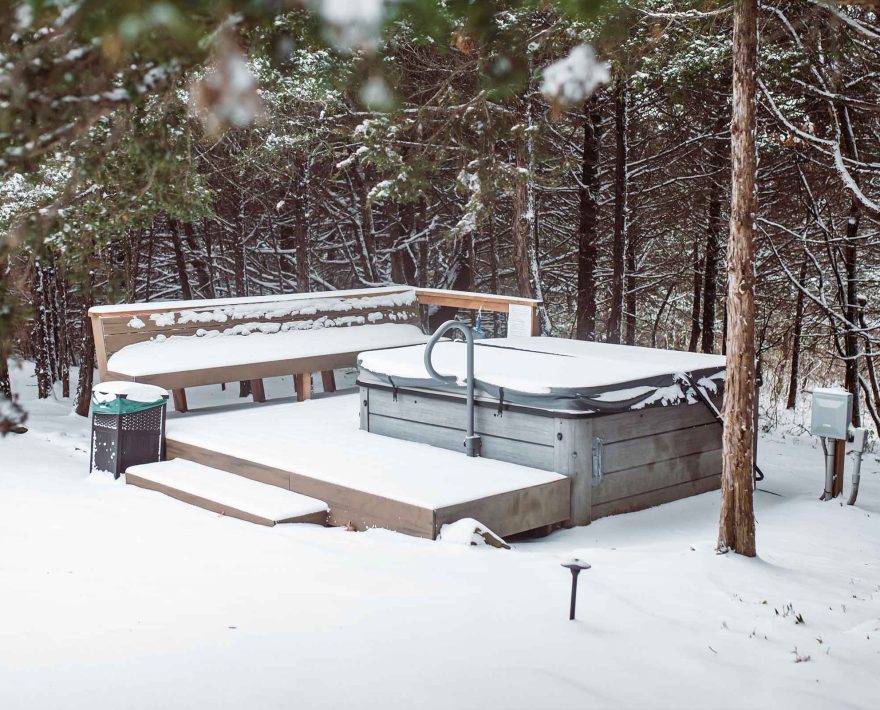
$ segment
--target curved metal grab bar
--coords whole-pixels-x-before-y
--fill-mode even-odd
[[[442,324],[426,343],[424,355],[424,364],[427,371],[432,378],[445,383],[456,382],[456,377],[439,374],[432,365],[431,359],[434,346],[449,329],[457,329],[464,334],[467,346],[466,374],[467,406],[466,436],[464,442],[466,453],[469,457],[475,457],[480,455],[481,436],[474,434],[474,388],[475,384],[474,373],[474,340],[473,329],[467,324],[455,320],[451,320]]]

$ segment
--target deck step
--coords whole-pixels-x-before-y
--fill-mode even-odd
[[[217,513],[268,526],[272,526],[278,523],[312,523],[327,525],[328,505],[323,501],[227,472],[185,459],[177,458],[168,461],[132,466],[126,472],[126,483],[163,493],[182,501]]]

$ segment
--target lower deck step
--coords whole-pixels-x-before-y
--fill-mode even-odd
[[[132,466],[126,472],[126,483],[160,492],[185,502],[217,513],[268,526],[272,526],[278,523],[313,523],[325,525],[328,519],[328,505],[323,501],[184,459],[177,458],[168,461]]]

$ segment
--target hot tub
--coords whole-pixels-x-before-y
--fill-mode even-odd
[[[544,337],[523,337],[480,340],[475,344],[476,432],[481,437],[481,456],[563,473],[572,479],[570,524],[585,524],[604,515],[633,511],[720,487],[721,429],[712,411],[694,394],[690,383],[697,384],[710,399],[720,402],[726,360],[720,356]],[[464,384],[466,344],[443,340],[434,347],[432,365],[442,375],[454,375],[456,382],[446,384],[431,378],[424,366],[424,345],[363,352],[358,359],[361,400],[361,428],[374,433],[463,451],[466,417]]]

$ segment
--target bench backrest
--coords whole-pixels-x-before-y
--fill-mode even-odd
[[[474,309],[508,313],[511,305],[531,309],[536,334],[538,300],[514,297],[393,286],[352,291],[330,291],[254,297],[94,306],[89,310],[99,370],[103,380],[107,371],[107,361],[112,355],[128,345],[158,338],[201,335],[206,331],[217,331],[232,334],[265,333],[381,323],[422,324],[421,307],[428,305]]]

